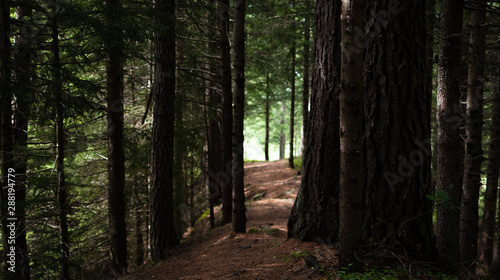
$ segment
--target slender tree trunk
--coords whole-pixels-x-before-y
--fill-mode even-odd
[[[223,183],[221,179],[213,175],[223,172],[222,151],[222,132],[221,127],[222,119],[219,110],[222,104],[222,96],[214,89],[218,86],[215,82],[207,81],[208,86],[206,89],[208,97],[208,104],[210,104],[208,109],[209,125],[209,136],[208,140],[209,144],[209,180],[210,196],[213,201],[213,205],[220,205],[222,200],[222,193]],[[211,27],[207,27],[206,33],[209,40],[207,48],[210,52],[211,55],[216,56],[218,51],[218,44],[216,41],[217,37],[215,33],[215,29]],[[215,80],[219,76],[217,72],[220,70],[215,61],[207,60],[207,68],[208,78]],[[215,8],[207,11],[209,20],[209,22],[216,22],[217,18],[217,12],[215,2],[215,0],[209,0],[209,6]]]
[[[61,279],[70,279],[69,264],[70,259],[68,221],[68,210],[69,205],[68,198],[68,188],[65,181],[64,159],[65,145],[64,111],[64,102],[62,96],[63,91],[62,86],[61,73],[62,69],[60,60],[59,47],[59,36],[57,14],[53,17],[52,28],[52,40],[53,66],[53,73],[54,79],[53,84],[56,103],[56,155],[56,168],[58,180],[57,198],[59,214],[59,221],[61,244],[61,257],[60,261],[61,265]],[[58,7],[53,7],[54,11],[56,11]]]
[[[290,142],[289,148],[290,150],[288,167],[294,169],[294,133],[295,111],[295,81],[296,55],[296,51],[295,38],[292,38],[290,53],[291,55],[291,82],[290,80],[291,85],[290,116]],[[293,18],[291,26],[292,32],[295,33],[295,19]],[[294,1],[292,1],[291,6],[294,7],[295,5]]]
[[[151,191],[151,253],[154,263],[167,258],[167,250],[177,245],[179,241],[175,231],[173,201],[174,125],[175,93],[175,68],[176,62],[175,39],[175,31],[176,21],[174,0],[155,0],[158,29],[156,30],[155,47],[155,84],[153,94],[153,113]]]
[[[436,0],[426,0],[427,18],[427,43],[428,77],[428,85],[431,90],[433,90],[435,78],[434,71],[434,65],[435,61],[434,57],[435,35],[436,26],[437,22],[436,13]],[[435,145],[437,136],[435,107],[433,105],[431,108],[432,113],[431,116],[431,142],[433,146],[433,150],[435,151],[436,149]],[[435,185],[436,169],[437,159],[436,154],[437,153],[433,152],[431,156],[431,168],[432,176],[431,180],[434,187]],[[432,195],[435,195],[435,188],[433,188]]]
[[[312,76],[311,107],[306,143],[303,159],[303,174],[300,188],[288,222],[288,236],[300,239],[332,244],[337,242],[339,217],[339,207],[338,200],[340,168],[339,163],[339,104],[340,54],[340,23],[341,1],[318,0],[316,5],[317,17],[317,29],[315,41],[314,71]]]
[[[264,147],[265,153],[265,161],[269,161],[269,146],[270,126],[270,95],[271,91],[270,84],[270,76],[268,71],[266,74],[266,92],[265,117],[265,124],[266,128],[265,137],[265,149]]]
[[[340,166],[341,170],[340,183],[340,217],[339,232],[340,254],[339,267],[349,267],[349,271],[359,272],[363,270],[362,254],[363,222],[363,189],[364,183],[363,156],[363,98],[364,94],[363,79],[363,74],[364,45],[360,45],[360,41],[364,41],[364,32],[356,33],[350,31],[355,30],[364,30],[366,5],[364,0],[356,0],[342,5],[342,17],[341,28],[342,36],[340,94]]]
[[[441,268],[456,275],[459,271],[459,262],[460,250],[459,243],[460,221],[460,213],[462,177],[457,175],[457,171],[461,170],[461,163],[463,159],[460,152],[463,148],[459,130],[462,122],[460,103],[460,91],[459,87],[460,77],[461,43],[461,38],[464,0],[441,0],[441,15],[439,47],[438,78],[437,127],[438,135],[436,148],[437,158],[437,196],[442,198],[437,202],[437,215],[436,232],[438,256],[438,262]]]
[[[174,219],[175,231],[178,235],[178,239],[181,239],[187,225],[184,225],[183,217],[185,208],[183,206],[188,203],[187,179],[185,174],[186,156],[188,152],[188,145],[184,131],[185,131],[185,116],[186,102],[178,97],[175,101],[175,115],[174,134],[179,136],[174,138],[174,148],[173,187]]]
[[[234,120],[233,153],[233,176],[234,198],[233,220],[232,223],[234,231],[243,233],[246,232],[246,215],[244,185],[244,154],[243,150],[244,134],[243,136],[244,127],[245,83],[245,16],[246,0],[235,0],[235,12],[234,35],[234,73],[235,77],[234,96]]]
[[[117,277],[125,274],[127,269],[127,243],[125,197],[124,191],[125,187],[125,161],[123,141],[124,114],[123,109],[123,44],[121,28],[116,20],[120,18],[121,0],[107,0],[106,5],[106,18],[109,30],[116,36],[105,39],[105,46],[107,54],[107,63],[106,67],[107,81],[108,145],[108,176],[109,180],[108,195],[109,233],[111,264],[111,271]]]
[[[284,130],[285,118],[285,102],[283,99],[281,107],[282,111],[282,117],[281,115],[280,125],[279,144],[279,159],[281,160],[285,158],[285,148],[286,138]]]
[[[16,257],[16,275],[17,279],[30,280],[28,247],[26,235],[26,189],[27,157],[23,155],[27,148],[28,142],[28,118],[30,115],[30,100],[28,92],[33,92],[31,79],[33,75],[32,58],[31,51],[32,53],[32,9],[27,5],[20,5],[18,9],[18,19],[20,23],[20,34],[16,41],[17,46],[15,56],[15,63],[14,67],[16,79],[15,78],[17,92],[15,101],[14,126],[14,139],[15,169],[17,174],[16,181],[16,211],[19,223],[16,234],[16,245],[19,251]]]
[[[219,0],[220,28],[221,73],[222,95],[222,130],[223,142],[222,146],[223,158],[223,165],[224,169],[221,174],[224,178],[223,180],[222,178],[223,188],[222,224],[226,224],[231,222],[233,209],[232,198],[233,191],[232,184],[232,160],[233,162],[232,147],[233,117],[232,105],[233,101],[231,79],[231,64],[230,55],[229,32],[229,13],[230,7],[229,0]]]
[[[495,247],[493,257],[491,264],[489,268],[489,273],[493,280],[494,279],[499,279],[500,277],[500,224],[498,225],[497,226],[497,232],[495,240]],[[497,215],[500,216],[500,208],[499,206]],[[499,194],[499,198],[500,200],[500,196]]]
[[[308,122],[309,110],[309,106],[310,68],[310,28],[311,30],[310,22],[310,18],[307,14],[304,19],[304,34],[303,57],[303,72],[303,82],[302,105],[302,129],[303,133],[302,140],[302,148],[301,155],[304,155],[305,143],[307,138]],[[310,6],[310,1],[307,0],[305,5],[308,11]]]
[[[143,217],[142,208],[143,204],[139,198],[140,194],[138,193],[136,194],[135,209],[135,229],[136,251],[135,262],[137,267],[139,267],[143,265],[144,261],[144,249],[143,230],[142,232],[143,227],[142,225]]]
[[[486,192],[484,196],[484,206],[482,228],[481,246],[482,260],[486,266],[490,266],[492,262],[495,232],[497,201],[500,167],[500,74],[497,72],[494,83],[491,112],[492,112],[490,127],[490,137],[488,161],[487,176],[487,185]],[[496,52],[496,59],[497,63],[500,63],[500,52],[498,49]],[[498,72],[500,69],[496,68]]]
[[[10,225],[16,227],[17,221],[11,221],[12,217],[8,212],[9,198],[14,197],[8,194],[8,189],[13,179],[15,179],[15,170],[13,170],[13,136],[11,119],[12,117],[12,108],[11,104],[12,98],[11,71],[11,56],[10,33],[10,7],[6,0],[0,1],[0,25],[0,46],[1,50],[0,57],[0,137],[1,163],[1,180],[0,201],[2,225],[2,239],[3,255],[1,256],[3,269],[7,279],[17,279],[15,274],[8,270],[16,265],[7,262],[11,259],[8,255],[17,253],[10,250],[11,246],[8,241],[11,233]]]
[[[206,163],[206,170],[202,170],[202,173],[205,173],[206,177],[206,181],[203,182],[207,187],[207,197],[209,205],[209,214],[210,226],[212,229],[215,228],[215,224],[214,207],[215,202],[214,198],[216,194],[217,185],[216,180],[216,176],[211,175],[216,173],[210,169],[215,167],[215,159],[212,155],[213,147],[211,146],[213,143],[210,138],[211,138],[210,132],[210,119],[208,115],[209,107],[206,105],[204,107],[204,112],[206,136],[207,151],[208,152],[204,153],[205,157],[204,159]],[[205,95],[205,104],[210,103]]]
[[[468,271],[469,276],[475,276],[475,264],[477,256],[478,234],[478,209],[479,193],[481,185],[481,164],[483,160],[482,141],[483,107],[483,90],[485,51],[485,34],[483,25],[486,20],[486,1],[482,0],[477,0],[470,2],[473,6],[471,17],[471,29],[469,51],[469,64],[466,117],[466,130],[465,153],[463,186],[462,191],[460,234],[460,249],[461,263]]]
[[[364,240],[369,241],[371,246],[379,246],[395,251],[403,251],[414,258],[426,260],[433,260],[435,253],[432,219],[432,203],[427,197],[432,193],[430,163],[430,123],[432,94],[428,85],[426,50],[426,16],[425,1],[400,0],[399,5],[394,5],[392,0],[383,1],[369,1],[367,25],[365,65],[366,97],[364,101],[365,113],[365,142],[366,146],[365,173],[365,204]],[[379,16],[384,13],[388,13],[383,19]]]

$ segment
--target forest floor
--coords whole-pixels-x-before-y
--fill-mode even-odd
[[[247,234],[234,233],[228,225],[210,229],[208,219],[197,223],[194,229],[165,262],[155,266],[140,269],[129,278],[141,280],[152,279],[163,279],[167,280],[181,279],[186,280],[237,279],[326,279],[318,272],[318,268],[314,269],[307,266],[305,262],[316,264],[316,260],[326,266],[332,266],[336,259],[334,255],[335,251],[332,247],[310,242],[302,242],[296,239],[287,239],[287,221],[300,185],[300,177],[295,170],[287,168],[288,160],[282,160],[271,162],[255,162],[245,164],[245,186],[247,201]]]

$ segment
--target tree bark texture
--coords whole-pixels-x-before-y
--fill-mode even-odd
[[[339,161],[339,98],[340,60],[340,18],[341,6],[339,0],[332,1],[320,0],[316,4],[317,18],[317,28],[315,42],[315,59],[312,79],[311,104],[305,151],[303,157],[303,174],[300,188],[288,222],[288,236],[298,239],[330,244],[337,242],[339,221]]]
[[[246,215],[244,185],[244,153],[243,146],[244,138],[243,134],[244,128],[245,86],[245,39],[246,35],[245,28],[245,18],[246,0],[235,0],[235,16],[233,40],[234,48],[234,73],[235,77],[234,94],[234,108],[233,153],[233,182],[234,194],[233,199],[234,204],[232,225],[235,232],[246,233]]]
[[[469,64],[467,97],[465,153],[461,208],[460,235],[460,249],[461,263],[471,277],[475,274],[475,264],[477,256],[478,242],[478,211],[479,193],[481,185],[481,164],[483,160],[482,141],[483,107],[483,90],[484,74],[485,52],[485,31],[482,25],[486,23],[486,1],[482,0],[471,1],[472,8],[470,25],[471,29],[469,44]]]
[[[497,72],[494,83],[493,92],[492,105],[491,109],[492,113],[490,127],[490,138],[488,159],[486,192],[484,196],[484,206],[482,227],[481,246],[480,253],[482,253],[482,259],[486,266],[490,266],[492,262],[493,258],[494,239],[495,239],[497,199],[500,168],[500,74]],[[497,63],[500,63],[500,51],[496,50],[497,59],[496,59]]]
[[[400,1],[398,5],[393,5],[394,1],[369,1],[366,33],[365,76],[366,89],[365,110],[365,180],[365,202],[366,212],[363,233],[368,246],[390,248],[397,251],[402,250],[416,258],[428,260],[432,260],[434,253],[434,241],[432,219],[432,205],[427,196],[432,193],[430,163],[430,125],[431,93],[428,83],[426,53],[426,13],[424,1]]]
[[[173,248],[179,241],[174,228],[173,189],[174,137],[175,81],[175,65],[176,60],[175,41],[175,31],[176,21],[174,0],[156,0],[156,14],[158,27],[155,40],[155,72],[153,96],[153,121],[152,142],[151,187],[150,201],[151,209],[151,255],[154,262],[159,262],[167,257],[167,250]]]
[[[358,34],[351,30],[364,30],[366,2],[362,0],[346,1],[342,6],[341,36],[342,40],[341,45],[340,110],[340,166],[341,170],[340,181],[340,205],[339,242],[340,246],[339,255],[339,267],[348,267],[351,272],[359,272],[363,270],[362,254],[363,222],[363,189],[364,185],[363,150],[363,126],[364,120],[363,99],[364,95],[363,78],[363,69],[364,47],[361,43],[364,39],[363,32]]]
[[[209,160],[209,187],[210,197],[213,205],[220,205],[222,200],[222,193],[223,181],[219,178],[213,175],[223,172],[222,143],[222,117],[219,110],[222,104],[222,96],[216,91],[217,86],[216,82],[207,81],[208,85],[206,89],[208,97],[208,106],[209,130],[208,144],[209,150]],[[207,48],[210,52],[211,55],[216,56],[218,52],[218,47],[216,41],[216,30],[208,26],[206,33],[210,41],[207,44]],[[219,68],[216,63],[218,62],[207,59],[207,71],[209,80],[217,80]],[[217,11],[215,9],[215,0],[211,0],[208,5],[214,9],[207,11],[210,22],[216,22]]]
[[[120,16],[121,3],[120,0],[107,0],[106,13],[106,19],[108,26],[108,32],[113,35],[105,39],[105,45],[107,56],[106,74],[107,76],[107,104],[108,136],[108,177],[109,181],[108,194],[109,234],[111,262],[111,270],[114,275],[118,276],[126,274],[127,264],[127,242],[125,198],[124,190],[125,188],[125,163],[123,139],[123,118],[124,114],[123,109],[123,41],[121,31],[117,20]]]
[[[438,136],[436,145],[437,161],[437,176],[436,180],[438,201],[437,208],[436,238],[438,254],[438,262],[441,268],[455,275],[459,270],[459,258],[460,254],[459,243],[460,221],[460,212],[462,177],[457,175],[463,161],[460,151],[463,149],[460,133],[460,126],[462,122],[460,103],[460,91],[459,86],[460,80],[461,38],[464,0],[441,0],[441,16],[439,42],[438,81],[438,91],[436,115],[437,121],[437,132]]]
[[[230,4],[229,0],[220,0],[219,3],[220,27],[220,36],[221,68],[222,100],[222,132],[223,142],[222,146],[223,168],[221,175],[225,178],[221,180],[223,184],[222,198],[223,202],[222,211],[222,223],[225,224],[232,222],[233,203],[232,198],[233,191],[232,184],[232,162],[233,158],[232,151],[233,114],[233,101],[231,75],[231,62],[229,38],[229,28],[230,20],[229,16]]]

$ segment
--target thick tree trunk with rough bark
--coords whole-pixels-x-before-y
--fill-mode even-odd
[[[312,80],[311,101],[311,108],[305,149],[303,157],[303,172],[301,185],[288,222],[288,236],[304,240],[308,240],[331,244],[337,242],[339,217],[339,206],[338,202],[339,188],[339,99],[340,59],[340,15],[341,9],[340,0],[331,1],[319,0],[316,5],[317,15],[317,29],[315,41],[315,60]]]
[[[244,185],[244,152],[243,147],[244,137],[243,133],[244,127],[245,81],[245,18],[246,0],[236,0],[235,10],[234,37],[233,41],[234,47],[234,73],[235,77],[234,94],[234,108],[233,153],[233,172],[234,204],[232,225],[235,232],[246,232],[246,215]]]
[[[483,107],[483,93],[485,50],[485,34],[483,25],[486,21],[486,1],[482,0],[470,1],[473,7],[471,13],[471,31],[469,44],[469,65],[467,99],[466,121],[465,130],[466,128],[464,171],[461,207],[460,238],[460,260],[463,267],[471,277],[475,275],[475,264],[477,256],[478,240],[478,211],[479,193],[481,185],[481,164],[483,160],[482,141]]]
[[[151,181],[150,205],[151,209],[150,215],[151,219],[151,254],[153,262],[158,262],[167,258],[167,251],[179,243],[174,224],[173,193],[174,133],[175,89],[175,68],[176,64],[175,33],[176,20],[174,0],[155,0],[157,26],[155,42],[155,66],[153,98],[153,115]]]
[[[459,87],[460,79],[461,39],[464,0],[441,0],[441,14],[438,67],[438,85],[437,110],[436,114],[438,135],[436,147],[437,159],[437,176],[436,180],[438,201],[437,210],[436,236],[438,255],[438,262],[441,268],[456,275],[459,270],[459,261],[460,251],[459,247],[460,213],[462,177],[457,175],[461,167],[463,160],[460,152],[463,148],[460,133],[460,126],[462,122],[460,103],[460,91]]]
[[[363,71],[364,45],[360,44],[364,39],[364,32],[356,33],[351,30],[364,30],[366,2],[362,0],[356,0],[342,4],[342,19],[341,26],[342,38],[341,49],[340,108],[340,166],[341,170],[340,183],[340,208],[339,241],[340,245],[339,256],[339,267],[348,267],[351,272],[359,272],[363,270],[362,254],[363,224],[363,189],[364,185],[363,150],[363,125],[364,121],[363,98],[365,93],[363,83]]]
[[[435,252],[432,219],[432,205],[427,196],[432,193],[430,163],[430,137],[431,93],[428,83],[426,52],[426,17],[425,2],[405,0],[396,5],[390,0],[369,1],[367,24],[365,64],[366,98],[364,103],[365,111],[365,203],[366,211],[363,232],[367,248],[380,247],[404,252],[415,258],[427,260],[432,260]]]
[[[496,224],[497,196],[498,190],[500,167],[500,74],[498,72],[494,82],[492,104],[491,110],[490,137],[487,173],[487,183],[486,192],[484,196],[484,205],[480,253],[482,253],[482,260],[486,266],[490,266],[492,263]],[[500,51],[496,50],[497,59],[496,59],[497,63],[500,63]]]
[[[107,56],[106,74],[107,76],[107,109],[108,131],[108,177],[109,181],[108,194],[109,233],[111,264],[111,271],[116,276],[120,276],[126,274],[127,264],[127,239],[125,199],[125,161],[123,139],[123,118],[124,114],[123,109],[123,52],[122,54],[123,43],[121,29],[118,25],[117,20],[120,16],[121,3],[120,0],[107,0],[106,5],[106,20],[108,25],[109,31],[116,35],[111,38],[105,38],[105,45]]]
[[[220,0],[219,3],[220,27],[221,74],[222,94],[222,132],[223,142],[222,146],[223,168],[222,173],[219,175],[223,177],[221,180],[223,185],[222,198],[222,224],[230,223],[232,219],[233,204],[232,197],[233,192],[232,183],[232,162],[233,158],[232,151],[233,114],[232,108],[233,100],[231,80],[231,64],[230,55],[229,32],[229,16],[230,4],[229,0]]]

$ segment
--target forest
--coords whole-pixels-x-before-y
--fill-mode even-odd
[[[299,178],[293,205],[287,212],[286,239],[311,242],[334,250],[335,265],[315,264],[312,273],[321,279],[373,279],[340,277],[336,270],[358,276],[371,269],[372,260],[391,258],[404,266],[404,279],[415,279],[404,262],[419,264],[430,272],[425,279],[500,279],[500,201],[500,2],[480,0],[151,0],[48,0],[0,0],[0,125],[1,193],[0,198],[2,279],[134,279],[135,272],[169,262],[196,226],[205,221],[212,231],[219,228],[244,236],[258,230],[248,227],[251,199],[245,170],[249,163],[284,160]]]

